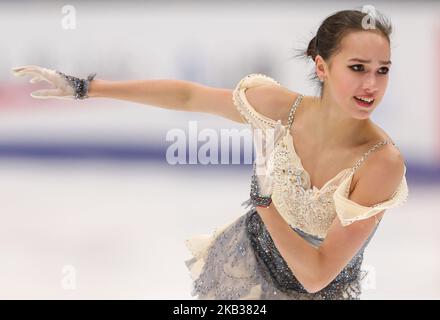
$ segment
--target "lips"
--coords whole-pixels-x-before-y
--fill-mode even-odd
[[[370,96],[371,97],[359,96],[360,97],[356,96],[353,97],[357,104],[363,107],[368,107],[372,106],[375,100],[374,98]],[[369,99],[373,99],[370,102],[360,99],[358,98]]]
[[[374,96],[372,95],[357,95],[353,97],[358,98],[359,98],[363,100],[367,100],[365,101],[368,102],[372,100],[374,100]]]

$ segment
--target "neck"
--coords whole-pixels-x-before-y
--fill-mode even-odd
[[[314,99],[315,112],[313,114],[311,120],[315,129],[314,132],[314,141],[316,141],[316,148],[327,149],[337,147],[348,147],[358,145],[365,142],[366,138],[366,130],[372,120],[368,119],[355,119],[343,111],[341,107],[336,104],[333,99],[324,93],[323,97],[320,99],[319,97]]]

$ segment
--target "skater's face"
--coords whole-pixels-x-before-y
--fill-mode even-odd
[[[358,119],[367,119],[383,98],[388,83],[390,64],[390,45],[387,39],[379,33],[368,31],[355,31],[349,33],[343,37],[340,44],[340,48],[331,58],[328,64],[317,65],[318,76],[325,81],[324,93],[338,106],[346,112],[352,117]],[[370,104],[366,104],[362,102],[358,102],[355,96],[365,98],[372,98],[375,100]]]

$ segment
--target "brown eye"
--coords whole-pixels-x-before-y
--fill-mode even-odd
[[[389,72],[389,68],[385,67],[381,67],[383,68],[380,68],[378,72],[381,74],[387,74]]]
[[[364,66],[362,64],[359,64],[355,65],[349,66],[349,68],[356,72],[359,72],[364,71]]]

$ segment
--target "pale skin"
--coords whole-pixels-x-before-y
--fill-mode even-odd
[[[371,121],[370,116],[384,96],[389,76],[386,70],[390,68],[390,45],[385,37],[372,31],[349,32],[342,40],[340,48],[327,62],[319,55],[315,60],[317,76],[325,82],[322,99],[311,96],[304,97],[295,114],[294,124],[291,128],[295,149],[310,177],[312,186],[321,187],[343,169],[351,167],[361,157],[363,153],[379,141],[390,139],[386,133]],[[385,211],[343,227],[336,217],[319,249],[314,247],[293,231],[272,203],[268,208],[257,209],[276,246],[296,277],[308,292],[317,292],[324,288],[336,277],[359,250],[368,238]],[[148,80],[114,81],[96,79],[90,83],[89,97],[112,98],[175,110],[210,113],[241,123],[246,123],[233,103],[232,90],[205,86],[197,83],[178,80]],[[389,199],[400,183],[404,170],[404,160],[397,148],[388,144],[373,152],[354,174],[348,198],[361,205],[370,206]],[[282,86],[264,85],[248,89],[246,93],[247,99],[257,112],[286,124],[289,111],[298,94]],[[355,102],[353,96],[373,95],[375,99],[373,106],[367,109],[360,108]],[[358,57],[362,62],[349,60]]]
[[[362,154],[377,142],[390,138],[368,118],[384,95],[389,75],[383,74],[390,65],[381,63],[389,61],[390,49],[387,39],[375,33],[361,31],[351,33],[344,38],[340,52],[333,56],[331,69],[319,55],[315,61],[319,78],[324,80],[327,86],[321,100],[314,97],[306,97],[302,109],[298,108],[295,117],[295,126],[291,128],[296,150],[306,170],[310,173],[312,184],[319,188],[344,168],[351,167]],[[271,204],[268,209],[258,208],[257,210],[273,239],[276,246],[298,279],[308,292],[317,292],[324,288],[337,276],[363,245],[375,227],[377,219],[381,219],[385,210],[368,219],[357,221],[348,226],[343,227],[338,218],[334,220],[320,248],[315,248],[295,233]],[[349,199],[365,206],[370,206],[389,199],[400,183],[404,169],[404,160],[399,151],[392,145],[386,145],[372,154],[355,173],[350,189]],[[361,96],[365,93],[374,95],[375,99],[374,105],[366,111],[358,107],[353,100],[353,96]],[[348,68],[360,62],[348,62],[352,58],[360,58],[372,61],[353,68],[364,72],[355,72]],[[253,93],[248,89],[250,103],[258,104],[259,98],[255,89]],[[292,92],[290,102],[298,94]],[[262,110],[267,112],[270,107],[265,105]],[[273,89],[265,88],[265,93]]]

